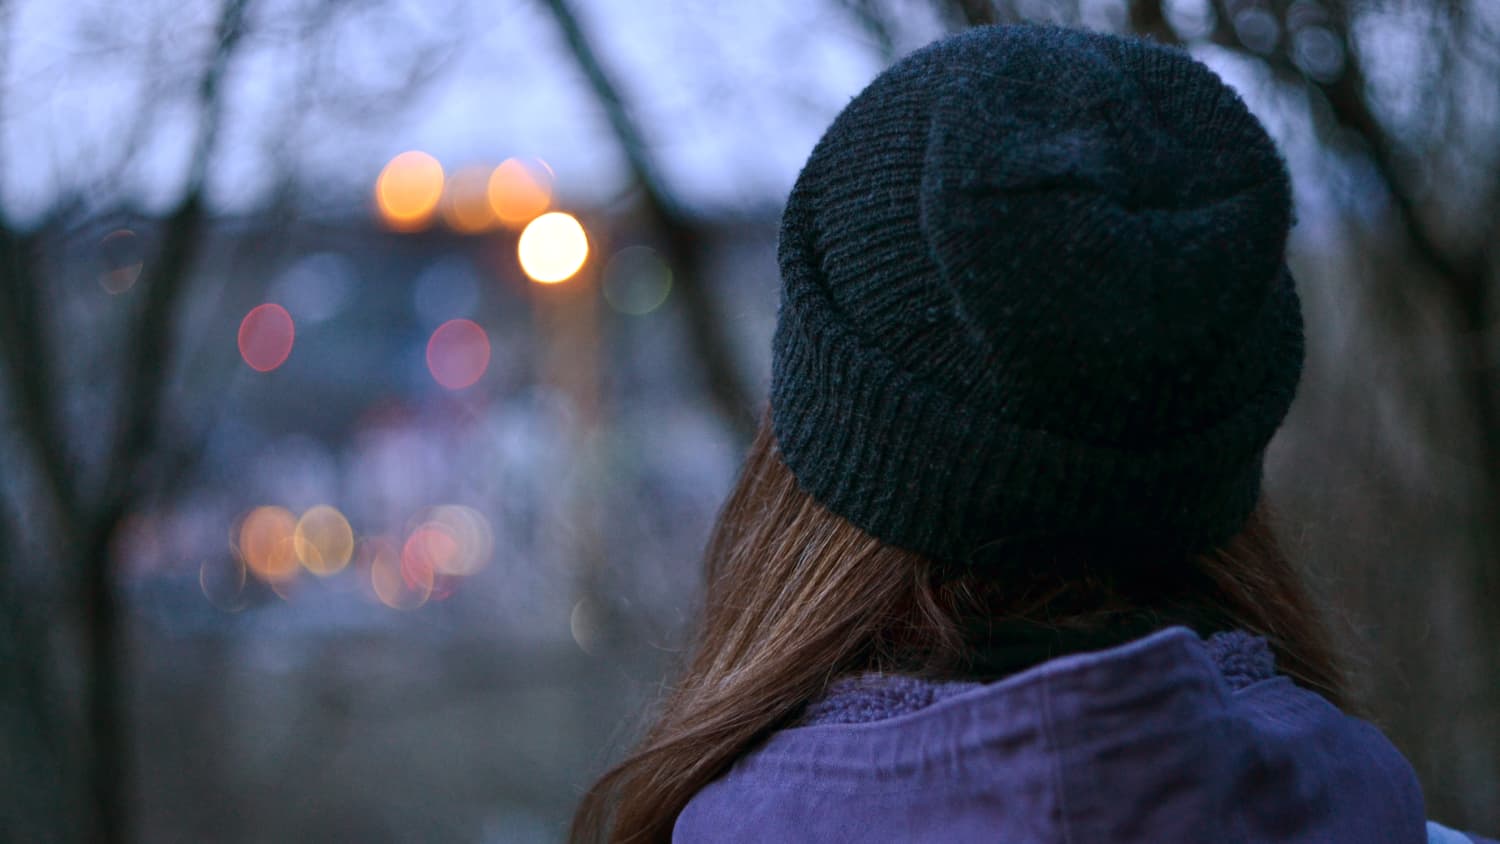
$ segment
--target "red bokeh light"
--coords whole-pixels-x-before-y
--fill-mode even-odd
[[[401,578],[408,589],[430,594],[434,585],[436,574],[433,558],[434,552],[441,553],[452,543],[451,538],[434,529],[424,527],[413,532],[408,538],[402,549],[400,564]]]
[[[433,333],[427,346],[426,357],[429,370],[439,384],[450,390],[459,390],[470,386],[479,380],[487,369],[491,354],[490,342],[483,328],[468,319],[455,319],[442,324]]]
[[[288,359],[294,342],[295,330],[293,320],[285,308],[272,302],[254,307],[243,319],[238,332],[238,347],[241,355],[247,365],[259,372],[273,371]]]

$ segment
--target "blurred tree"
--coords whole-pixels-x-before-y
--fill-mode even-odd
[[[126,717],[122,716],[124,669],[118,601],[112,574],[110,541],[137,491],[135,481],[142,462],[152,451],[161,420],[163,379],[172,350],[174,310],[203,237],[205,177],[220,127],[222,79],[243,32],[245,0],[226,2],[215,31],[215,47],[198,84],[199,120],[183,196],[162,226],[160,246],[139,280],[145,293],[124,353],[124,399],[98,491],[89,495],[58,413],[52,349],[42,299],[45,272],[37,243],[7,225],[0,229],[0,266],[4,267],[5,362],[21,433],[37,464],[50,500],[54,537],[45,547],[71,570],[63,585],[73,593],[62,600],[77,612],[82,625],[80,691],[85,750],[80,761],[91,815],[87,833],[96,840],[122,840],[129,833]],[[52,666],[56,660],[46,618],[36,618],[41,601],[29,600],[11,572],[17,561],[4,559],[4,611],[19,633],[13,644],[39,713],[64,708]],[[65,765],[69,757],[52,718],[36,726],[49,750],[46,762]],[[7,724],[9,734],[25,732],[24,726]],[[52,777],[66,782],[71,772],[65,769]],[[9,558],[17,548],[9,545],[4,551]]]
[[[249,34],[287,38],[309,56],[302,88],[291,95],[280,137],[292,143],[317,87],[311,83],[333,23],[346,4],[322,0],[252,18],[250,0],[222,0],[212,20],[208,49],[196,72],[161,65],[154,54],[140,55],[141,64],[154,72],[104,178],[116,182],[141,152],[149,124],[160,118],[166,91],[184,88],[195,123],[182,187],[169,212],[152,226],[156,248],[141,260],[120,347],[104,349],[101,372],[69,373],[69,349],[57,320],[63,295],[49,251],[68,247],[71,237],[105,214],[87,187],[108,195],[107,185],[69,187],[40,220],[25,229],[0,212],[0,346],[6,401],[2,422],[27,462],[11,468],[6,484],[39,494],[14,509],[0,499],[0,754],[0,785],[9,795],[0,809],[0,839],[128,841],[133,837],[127,655],[118,587],[116,537],[129,514],[164,494],[196,452],[207,424],[179,419],[167,388],[177,359],[180,321],[212,223],[205,193],[227,123],[227,78]],[[421,85],[451,48],[451,40],[411,39],[401,88],[406,94]],[[102,388],[115,397],[110,420],[90,419],[84,428],[68,417],[78,391]],[[351,118],[359,110],[389,112],[391,100],[384,90],[363,96],[346,85],[335,102]],[[297,186],[291,171],[278,174],[277,204],[285,215]],[[16,13],[11,2],[0,2],[0,35],[9,47]],[[168,32],[179,26],[180,8],[158,23]],[[0,104],[18,99],[18,91],[5,91]],[[93,447],[101,432],[109,434],[104,448]]]

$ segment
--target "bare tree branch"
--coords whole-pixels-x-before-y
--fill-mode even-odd
[[[129,739],[125,714],[123,629],[112,573],[112,541],[118,525],[127,511],[136,469],[152,449],[164,403],[164,386],[172,356],[175,323],[183,292],[202,241],[205,218],[203,199],[205,178],[222,123],[222,83],[227,66],[243,34],[247,0],[225,0],[216,29],[215,47],[198,86],[200,118],[184,197],[165,224],[161,246],[140,282],[146,291],[143,304],[130,338],[122,397],[125,405],[106,467],[105,481],[86,524],[78,558],[83,570],[81,602],[87,624],[85,698],[94,754],[89,779],[95,809],[93,833],[99,841],[124,842],[133,837],[129,814]]]
[[[939,0],[939,12],[943,14],[954,28],[959,28],[1015,22],[1018,18],[1010,4],[1010,0]]]
[[[35,239],[13,229],[0,208],[0,350],[9,379],[21,433],[39,467],[43,481],[53,501],[55,518],[66,522],[75,518],[81,509],[70,476],[70,461],[66,448],[66,440],[53,399],[50,347],[38,300],[37,255]],[[9,2],[0,2],[0,80],[7,76],[14,10]],[[0,145],[0,191],[4,186],[5,148]]]
[[[58,697],[59,685],[52,669],[51,649],[43,646],[49,641],[44,620],[37,610],[40,602],[29,599],[19,588],[15,563],[8,555],[19,552],[21,540],[4,505],[0,501],[0,656],[1,682],[7,684],[23,706],[31,723],[13,725],[9,729],[46,750],[39,758],[52,767],[54,775],[60,780],[66,765],[66,754],[61,752],[60,743],[63,732]]]
[[[841,0],[840,4],[847,10],[875,42],[884,63],[888,64],[894,61],[896,57],[895,39],[891,22],[876,0]]]
[[[1176,43],[1178,40],[1175,32],[1166,21],[1160,0],[1133,0],[1129,4],[1129,18],[1131,30],[1136,33],[1164,43]]]
[[[189,176],[184,196],[164,226],[162,244],[140,280],[146,297],[131,337],[124,395],[126,406],[108,462],[108,476],[100,496],[104,509],[128,493],[130,477],[140,457],[149,453],[163,404],[162,393],[173,346],[176,309],[201,244],[204,224],[203,193],[206,174],[222,123],[220,88],[227,64],[243,34],[244,15],[248,0],[227,0],[217,30],[216,47],[199,85],[200,126],[189,165]]]
[[[605,113],[636,182],[641,186],[647,218],[664,239],[668,259],[677,274],[677,285],[691,341],[704,371],[711,397],[722,417],[739,437],[748,442],[755,424],[752,399],[727,345],[723,322],[708,291],[704,276],[704,237],[664,180],[643,136],[617,86],[602,64],[567,0],[541,0],[557,24],[570,51]]]
[[[1421,213],[1399,166],[1396,143],[1372,112],[1366,98],[1366,84],[1360,55],[1351,38],[1347,9],[1339,5],[1334,26],[1349,45],[1345,68],[1337,78],[1324,82],[1305,75],[1283,51],[1261,57],[1282,81],[1306,87],[1322,96],[1339,126],[1359,138],[1386,190],[1399,228],[1405,232],[1414,255],[1444,288],[1443,300],[1464,334],[1458,356],[1467,365],[1464,391],[1473,416],[1488,489],[1484,495],[1491,513],[1490,524],[1500,524],[1500,441],[1490,433],[1500,429],[1500,389],[1491,384],[1479,339],[1488,330],[1494,295],[1489,281],[1489,257],[1484,242],[1455,254],[1444,246]],[[1211,42],[1244,53],[1244,48],[1230,26],[1229,10],[1223,0],[1215,0],[1218,23],[1210,35]],[[1137,0],[1131,16],[1149,20],[1162,20],[1160,0]],[[1500,189],[1491,189],[1489,206],[1500,212]],[[1162,28],[1167,39],[1176,40],[1170,28]],[[1500,186],[1500,172],[1491,181]],[[1493,613],[1500,618],[1500,606]]]
[[[36,245],[31,237],[18,233],[0,221],[0,272],[4,275],[0,288],[0,319],[4,319],[3,336],[5,363],[15,401],[14,407],[24,439],[37,462],[44,483],[55,507],[55,517],[65,521],[77,518],[82,506],[74,486],[71,461],[66,448],[66,436],[54,403],[51,349],[38,297],[39,289],[36,267]]]

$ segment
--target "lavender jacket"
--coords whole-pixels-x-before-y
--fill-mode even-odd
[[[672,841],[683,844],[749,842],[914,842],[1036,844],[1166,844],[1173,842],[1349,842],[1353,844],[1497,844],[1427,823],[1421,791],[1410,765],[1378,731],[1277,674],[1265,641],[1240,633],[1219,634],[1205,641],[1186,628],[1175,627],[1113,649],[1058,658],[998,682],[934,684],[909,678],[875,675],[841,681],[806,711],[798,725],[773,734],[695,796],[677,819]]]

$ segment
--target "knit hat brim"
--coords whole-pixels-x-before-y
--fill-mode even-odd
[[[1127,447],[1077,441],[1045,431],[1021,428],[968,405],[907,373],[880,350],[860,341],[821,281],[803,193],[794,188],[784,216],[780,252],[784,290],[775,338],[771,392],[773,430],[784,459],[806,493],[884,542],[945,562],[967,564],[991,542],[1016,539],[1097,537],[1188,553],[1216,546],[1237,532],[1259,499],[1264,449],[1295,396],[1304,340],[1295,282],[1284,265],[1262,307],[1240,336],[1244,351],[1263,358],[1259,383],[1247,386],[1243,403],[1215,423],[1156,444]]]

